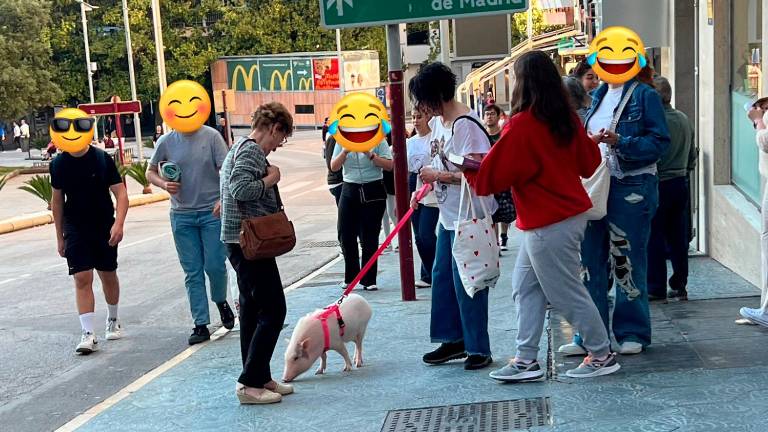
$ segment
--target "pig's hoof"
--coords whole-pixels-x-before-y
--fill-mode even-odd
[[[358,361],[358,363],[357,361],[355,365],[356,367],[357,368],[361,368],[363,366],[363,362],[362,361]]]
[[[352,371],[352,369],[351,365],[347,365],[349,366],[345,366],[343,370],[344,372],[348,372]]]
[[[316,375],[320,375],[324,374],[324,370],[322,369],[317,369],[315,373]]]

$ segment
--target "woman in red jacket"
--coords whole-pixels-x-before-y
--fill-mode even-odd
[[[513,276],[513,293],[518,313],[517,353],[507,366],[490,374],[493,379],[510,382],[521,382],[541,379],[545,375],[536,360],[548,301],[583,335],[589,353],[580,366],[566,372],[569,377],[584,378],[610,374],[621,368],[610,350],[608,334],[596,308],[580,278],[580,248],[587,221],[585,214],[592,204],[582,185],[581,178],[591,176],[600,163],[598,144],[588,137],[571,105],[555,65],[544,52],[534,51],[524,55],[514,63],[515,85],[513,91],[511,116],[500,139],[484,159],[478,172],[465,173],[479,195],[493,194],[512,188],[518,214],[517,227],[524,232]]]

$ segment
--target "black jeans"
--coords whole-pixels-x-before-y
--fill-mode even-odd
[[[270,368],[270,364],[286,315],[286,303],[281,280],[275,259],[246,260],[238,244],[227,244],[230,262],[237,273],[240,305],[240,336],[243,370],[238,380],[242,384],[249,387],[260,388],[272,380]]]
[[[687,177],[680,177],[659,182],[659,206],[652,223],[648,252],[648,295],[666,298],[667,278],[666,260],[668,256],[672,264],[673,274],[669,280],[669,287],[674,290],[686,290],[688,275],[688,260],[689,238],[688,219],[689,185]]]
[[[361,270],[361,257],[363,266],[372,257],[378,248],[383,215],[386,210],[386,200],[363,202],[360,191],[362,185],[344,182],[338,209],[338,226],[340,233],[342,251],[345,262],[345,283],[350,283]],[[363,277],[360,283],[364,286],[376,285],[377,264],[375,263]],[[358,247],[358,238],[362,252],[362,257],[359,256]]]

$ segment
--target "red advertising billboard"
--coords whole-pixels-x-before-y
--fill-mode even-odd
[[[314,83],[314,90],[337,90],[340,88],[339,67],[339,63],[337,58],[324,58],[320,59],[313,59]]]

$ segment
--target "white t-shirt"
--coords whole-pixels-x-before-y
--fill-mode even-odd
[[[29,126],[28,124],[22,124],[20,127],[21,136],[25,138],[29,138],[30,137]]]
[[[430,153],[433,159],[431,165],[436,170],[443,171],[460,172],[458,168],[447,161],[448,155],[453,154],[460,156],[465,156],[469,154],[487,154],[490,150],[490,143],[484,130],[469,119],[458,119],[455,125],[455,136],[452,131],[452,125],[444,125],[441,117],[434,117],[430,122],[431,131],[430,138]],[[461,195],[461,186],[435,182],[435,193],[440,211],[439,220],[445,230],[454,230],[459,216],[459,207]],[[497,210],[497,204],[493,196],[482,197],[491,215]],[[482,214],[478,201],[474,200],[475,207],[478,215]],[[469,114],[479,121],[479,117],[473,112]]]
[[[614,113],[621,101],[622,94],[624,86],[615,88],[609,88],[606,94],[593,114],[590,118],[586,125],[586,130],[590,135],[597,134],[602,129],[609,130],[613,119]],[[628,172],[623,172],[619,164],[616,154],[608,144],[600,142],[599,146],[602,157],[607,159],[607,164],[612,176],[619,178],[635,175],[646,174],[656,174],[657,170],[656,163],[652,165]]]
[[[21,131],[19,127],[20,126],[13,126],[13,132],[14,138],[16,137],[20,137],[21,135]]]
[[[416,135],[407,139],[407,154],[408,168],[409,172],[418,174],[421,168],[425,166],[430,166],[432,159],[430,151],[430,134],[422,136]],[[432,207],[437,206],[437,201],[433,190],[423,198],[421,203]],[[417,177],[416,190],[420,190],[423,185],[422,179]]]

